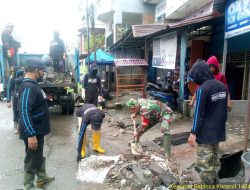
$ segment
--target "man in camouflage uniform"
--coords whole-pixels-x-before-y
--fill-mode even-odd
[[[214,79],[213,75],[208,65],[204,60],[198,60],[193,66],[188,76],[190,80],[199,85],[196,91],[197,99],[196,108],[195,110],[193,127],[192,127],[188,141],[191,146],[195,146],[197,142],[197,165],[196,169],[200,176],[202,183],[207,184],[216,184],[218,179],[217,175],[220,168],[220,164],[218,156],[219,146],[219,142],[225,141],[226,136],[225,133],[225,128],[227,117],[227,107],[228,93],[226,87],[220,82]]]
[[[169,124],[171,123],[172,119],[172,110],[165,104],[157,100],[143,99],[134,100],[136,99],[130,99],[127,103],[128,108],[131,109],[132,113],[131,117],[135,119],[137,115],[141,115],[141,123],[137,128],[137,132],[136,137],[138,143],[140,141],[139,140],[143,133],[144,133],[149,129],[159,122],[161,122],[161,132],[164,133],[170,133]]]

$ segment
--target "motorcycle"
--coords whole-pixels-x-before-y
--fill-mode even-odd
[[[172,85],[171,74],[172,73],[168,72],[166,77],[164,78],[159,77],[157,78],[157,82],[155,83],[149,82],[147,85],[146,90],[149,91],[159,91],[167,93],[171,90],[170,88]]]
[[[167,93],[159,91],[150,91],[146,92],[148,93],[150,99],[157,100],[161,101],[161,102],[165,103],[171,108],[175,110],[178,108],[178,103],[177,101],[178,97],[176,97],[176,95],[172,93]]]
[[[147,91],[150,98],[153,99],[161,101],[168,104],[171,108],[175,110],[178,108],[179,90],[179,85],[180,79],[173,81],[174,77],[172,76],[170,72],[168,72],[167,76],[165,79],[165,88],[160,88],[162,86],[158,85],[148,85],[148,86],[150,90]],[[184,98],[187,99],[189,98],[189,94],[190,94],[187,83],[187,80],[185,80]],[[157,86],[158,88],[152,88],[152,86]],[[172,73],[173,75],[173,72]]]
[[[185,74],[184,83],[184,100],[189,100],[190,92],[189,87],[188,89],[188,85],[187,74]],[[176,90],[178,94],[179,92],[180,79],[179,79],[175,81],[173,85],[175,90],[175,92]]]

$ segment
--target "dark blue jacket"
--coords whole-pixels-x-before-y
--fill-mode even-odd
[[[88,97],[94,97],[98,98],[98,95],[100,95],[102,96],[101,84],[101,80],[98,74],[97,73],[97,66],[93,65],[91,65],[90,71],[84,77],[83,82],[83,86],[85,89],[85,96]]]
[[[198,60],[193,66],[191,70],[188,78],[197,84],[200,85],[196,92],[196,105],[193,125],[191,133],[196,134],[197,140],[196,140],[198,144],[215,144],[225,140],[226,135],[225,134],[225,128],[227,117],[227,101],[228,95],[227,90],[224,84],[214,79],[209,67],[204,60]]]
[[[23,79],[23,76],[20,76],[15,79],[11,77],[9,83],[7,90],[7,102],[10,102],[11,100],[11,96],[13,96],[12,100],[13,116],[13,121],[18,121],[18,103],[19,93],[18,89]]]
[[[91,104],[87,104],[89,103],[85,104],[77,110],[76,115],[78,117],[82,117],[82,124],[87,124],[88,126],[91,122],[91,119],[93,115],[100,114],[104,119],[105,115],[100,109],[98,109],[95,105]]]
[[[23,139],[34,136],[43,136],[49,133],[50,133],[50,127],[49,112],[45,94],[36,81],[33,80],[25,77],[19,87],[19,91],[18,110],[19,114],[20,134],[20,138]]]

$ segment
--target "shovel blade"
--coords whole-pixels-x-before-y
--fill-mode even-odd
[[[133,155],[142,155],[143,153],[142,147],[141,147],[139,143],[131,143],[131,151]]]

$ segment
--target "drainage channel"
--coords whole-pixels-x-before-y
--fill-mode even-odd
[[[225,154],[221,156],[220,161],[221,165],[219,173],[218,172],[219,179],[225,179],[225,181],[228,177],[231,181],[234,177],[236,181],[241,182],[241,176],[238,175],[241,170],[243,166],[243,165],[241,161],[241,155],[244,153],[241,150],[236,152],[228,154]],[[181,132],[183,133],[172,134],[171,137],[171,145],[175,146],[187,143],[190,132]],[[160,146],[163,147],[163,139],[164,138],[160,137],[153,140],[153,142],[154,142]]]
[[[225,154],[220,158],[221,166],[220,170],[218,174],[220,179],[227,178],[235,177],[239,173],[242,168],[241,156],[243,153],[243,151],[240,151],[229,154]]]
[[[171,145],[175,146],[187,143],[190,132],[181,132],[183,133],[172,134],[171,137]],[[153,142],[154,142],[160,146],[163,147],[163,141],[162,137],[159,137],[153,140]]]

